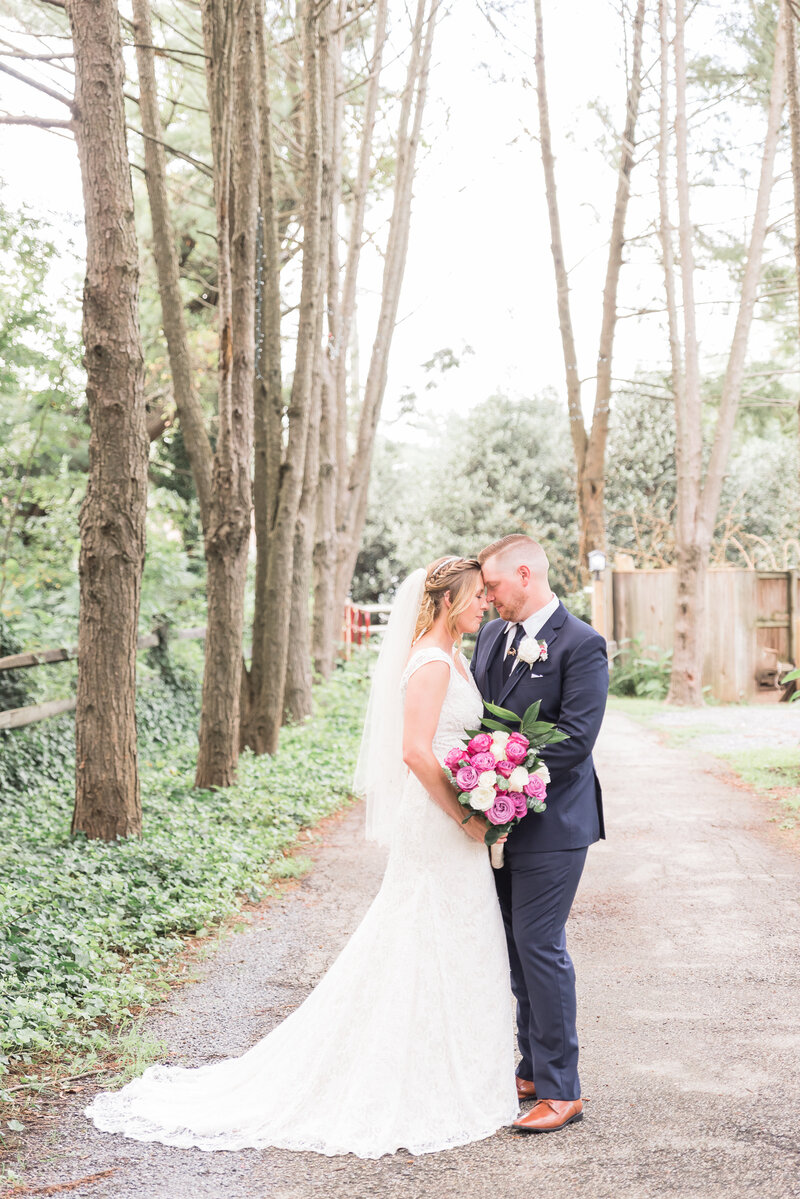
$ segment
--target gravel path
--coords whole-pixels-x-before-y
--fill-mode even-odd
[[[589,1099],[584,1121],[552,1136],[526,1137],[504,1130],[486,1142],[414,1159],[405,1152],[373,1162],[272,1150],[212,1154],[139,1144],[96,1132],[80,1114],[92,1087],[65,1100],[58,1125],[43,1128],[27,1140],[25,1179],[29,1186],[45,1186],[112,1169],[113,1174],[67,1193],[99,1199],[310,1199],[315,1192],[329,1199],[462,1199],[645,1199],[650,1196],[800,1197],[799,862],[771,833],[760,801],[697,768],[687,782],[687,750],[662,746],[655,734],[612,711],[604,728],[597,758],[607,800],[609,841],[593,848],[571,920],[571,946],[578,973],[584,1095]],[[313,873],[260,913],[246,931],[227,938],[199,969],[200,982],[180,989],[148,1020],[148,1030],[169,1042],[175,1063],[197,1064],[242,1051],[293,1009],[326,969],[370,902],[382,876],[382,856],[360,838],[361,812],[357,809],[325,825]]]

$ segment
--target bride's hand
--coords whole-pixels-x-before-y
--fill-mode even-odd
[[[472,839],[485,844],[485,834],[491,826],[487,820],[482,816],[474,815],[463,826],[465,831]],[[504,843],[507,839],[507,834],[498,838],[497,843]]]

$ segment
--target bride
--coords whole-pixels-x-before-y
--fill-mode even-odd
[[[404,1148],[416,1155],[483,1139],[514,1120],[518,1112],[514,1072],[513,1031],[507,950],[484,833],[488,825],[478,813],[464,825],[463,812],[442,768],[443,757],[482,716],[482,700],[458,646],[463,633],[476,631],[487,606],[478,562],[450,556],[412,573],[399,590],[376,667],[356,775],[356,787],[367,798],[367,836],[390,848],[383,884],[364,919],[326,975],[299,1008],[242,1056],[193,1069],[157,1065],[115,1093],[100,1093],[85,1111],[99,1130],[173,1146],[225,1151],[267,1146],[373,1158]]]

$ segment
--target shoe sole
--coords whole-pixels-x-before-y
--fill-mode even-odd
[[[582,1111],[575,1114],[561,1124],[548,1128],[542,1127],[538,1128],[534,1127],[527,1127],[515,1124],[511,1126],[518,1132],[531,1134],[548,1133],[561,1130],[572,1123],[581,1121],[583,1117]]]

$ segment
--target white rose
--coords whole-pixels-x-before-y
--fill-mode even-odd
[[[484,771],[480,773],[478,787],[483,790],[493,789],[497,781],[497,776],[496,771]]]
[[[533,773],[541,778],[546,785],[551,781],[551,776],[549,770],[545,764],[541,764]]]
[[[493,734],[490,750],[496,761],[504,760],[506,747],[510,734],[498,731]]]
[[[521,792],[523,788],[529,781],[529,773],[525,767],[517,766],[508,779],[508,789],[517,792]]]
[[[529,666],[535,663],[539,660],[541,651],[538,642],[533,638],[526,636],[521,642],[517,651],[517,655],[520,660]]]
[[[473,809],[484,812],[488,810],[493,806],[495,799],[495,792],[493,786],[491,789],[487,788],[478,787],[470,793],[470,805]]]

